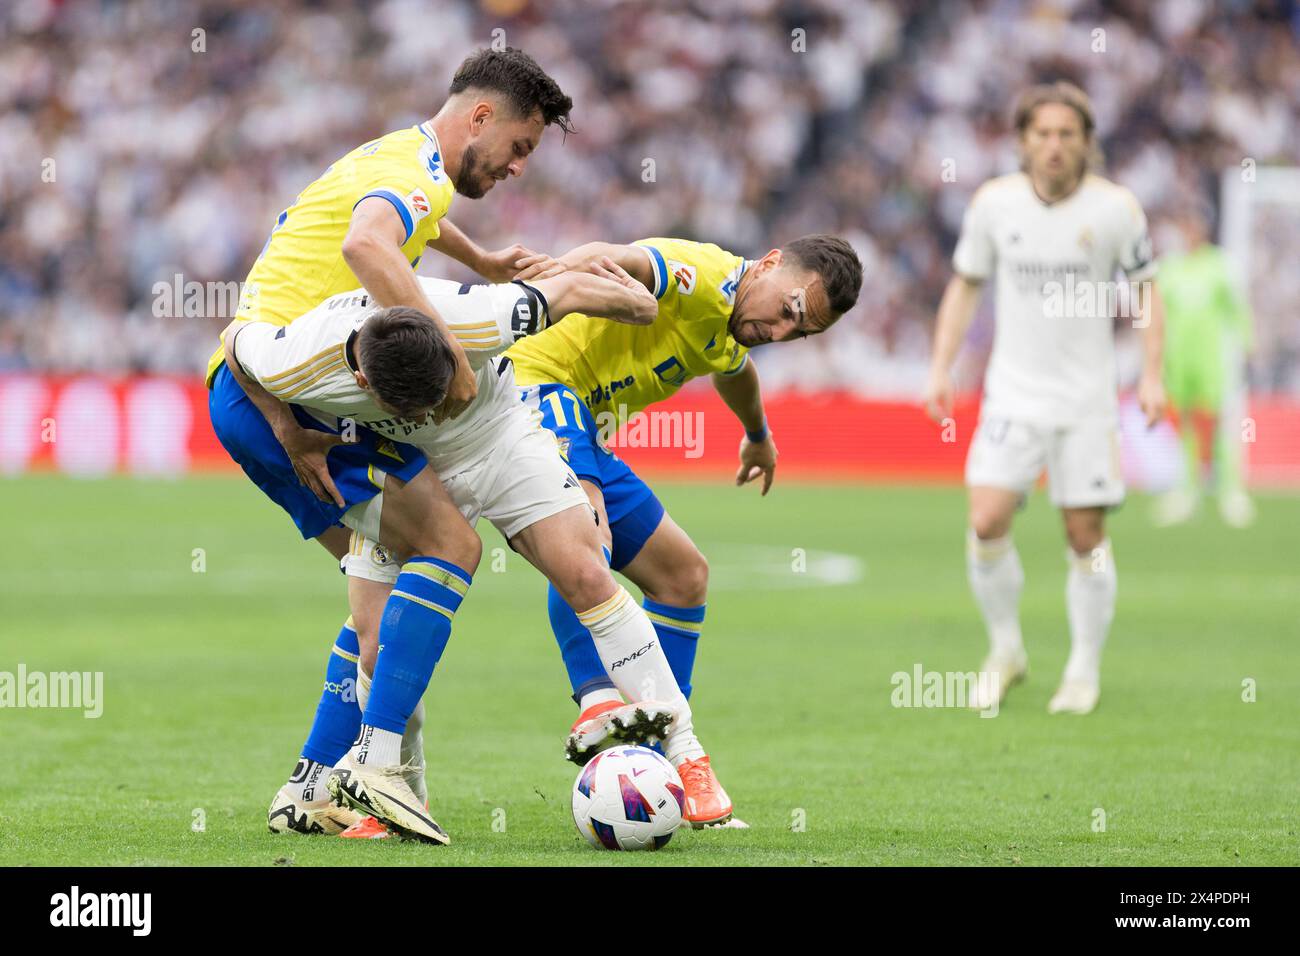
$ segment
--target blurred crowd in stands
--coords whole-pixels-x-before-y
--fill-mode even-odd
[[[516,242],[556,254],[583,241],[669,235],[708,240],[750,257],[806,232],[839,232],[859,248],[867,273],[859,305],[830,334],[758,355],[767,387],[842,388],[901,398],[920,394],[937,306],[963,208],[984,178],[1017,168],[1009,115],[1016,91],[1035,80],[1070,78],[1092,95],[1108,174],[1133,190],[1148,211],[1158,252],[1177,241],[1163,220],[1189,202],[1217,205],[1221,170],[1300,163],[1300,9],[1288,2],[999,0],[929,4],[902,0],[711,0],[707,3],[576,0],[206,2],[202,0],[12,0],[0,7],[0,370],[199,372],[227,316],[156,317],[156,283],[242,281],[280,210],[334,159],[366,140],[433,115],[457,64],[471,49],[497,43],[525,48],[575,100],[576,136],[550,130],[524,178],[504,183],[479,202],[457,198],[449,217],[489,249]],[[1252,381],[1256,388],[1300,393],[1300,323],[1294,298],[1265,295]],[[987,303],[961,362],[966,384],[975,383],[991,337]],[[1263,219],[1278,233],[1265,244],[1300,242],[1300,205]],[[469,279],[456,262],[427,254],[420,271]]]

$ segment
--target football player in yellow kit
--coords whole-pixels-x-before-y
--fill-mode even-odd
[[[561,256],[560,263],[576,269],[607,255],[659,299],[658,318],[649,326],[616,325],[592,316],[571,315],[545,331],[517,342],[508,351],[523,400],[540,411],[544,423],[555,434],[598,515],[611,566],[637,584],[644,593],[644,606],[683,694],[690,696],[693,664],[704,619],[708,573],[706,559],[668,514],[649,487],[599,441],[596,416],[611,413],[621,420],[673,394],[689,379],[706,374],[744,428],[736,485],[762,478],[765,495],[773,479],[778,452],[766,423],[758,376],[747,350],[769,342],[788,341],[823,332],[855,304],[862,280],[862,265],[848,242],[826,234],[803,237],[751,261],[710,244],[655,237],[627,245],[589,243]],[[608,716],[624,705],[578,616],[552,587],[549,594],[550,617],[580,710],[566,746],[570,759],[583,764],[615,737]],[[726,819],[732,807],[725,792],[712,793],[713,776],[706,757],[677,767],[688,790],[687,820]]]

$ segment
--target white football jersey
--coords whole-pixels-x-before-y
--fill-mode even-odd
[[[544,298],[523,284],[471,285],[436,278],[418,277],[426,295],[465,350],[477,377],[477,396],[457,418],[435,425],[431,415],[420,421],[396,417],[379,408],[371,393],[355,384],[355,361],[350,344],[354,334],[376,310],[364,288],[337,294],[285,326],[253,321],[238,329],[234,354],[247,374],[280,400],[301,406],[326,425],[337,429],[344,418],[386,437],[419,447],[442,478],[457,471],[493,439],[493,429],[530,413],[518,400],[517,388],[498,356],[518,338],[539,331],[547,322]]]
[[[1149,280],[1156,274],[1144,213],[1131,191],[1098,176],[1088,174],[1074,193],[1050,205],[1037,198],[1027,174],[1018,173],[990,180],[976,192],[965,215],[952,263],[959,274],[974,279],[989,279],[996,270],[994,345],[985,380],[982,415],[1062,426],[1082,420],[1117,417],[1117,388],[1114,349],[1114,307],[1120,273],[1131,283]]]

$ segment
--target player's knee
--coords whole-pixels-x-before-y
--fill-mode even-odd
[[[594,559],[575,565],[565,576],[565,580],[555,582],[556,587],[569,605],[580,611],[592,608],[609,598],[611,589],[612,576],[604,561]]]
[[[407,557],[419,556],[434,557],[450,562],[472,574],[476,571],[482,555],[482,542],[475,531],[462,523],[459,527],[441,528],[431,525],[424,526],[412,536]]]
[[[704,555],[692,547],[689,556],[684,555],[682,560],[674,565],[668,590],[672,593],[666,603],[687,607],[704,604],[707,598],[709,571],[708,562]]]
[[[991,540],[1003,537],[1010,531],[1011,523],[1011,515],[1002,514],[998,509],[979,507],[971,509],[969,517],[970,527],[978,538],[982,540]]]
[[[1077,555],[1085,555],[1090,553],[1099,546],[1104,538],[1104,530],[1100,522],[1075,522],[1067,524],[1066,529],[1067,540],[1070,547]]]

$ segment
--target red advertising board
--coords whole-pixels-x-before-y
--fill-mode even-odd
[[[235,469],[208,424],[207,393],[200,379],[154,376],[117,378],[0,375],[0,472],[54,471],[85,476],[108,474],[167,475]],[[780,450],[781,474],[801,479],[959,481],[978,406],[974,396],[960,401],[948,429],[932,423],[916,404],[865,399],[844,391],[768,394],[766,402],[770,424]],[[608,444],[635,468],[648,474],[708,479],[734,474],[741,427],[708,385],[687,389],[626,425]],[[1253,398],[1242,431],[1252,485],[1300,486],[1300,402],[1291,399]],[[1171,472],[1176,445],[1169,425],[1147,433],[1128,401],[1123,418],[1126,474],[1135,486],[1160,486]]]

